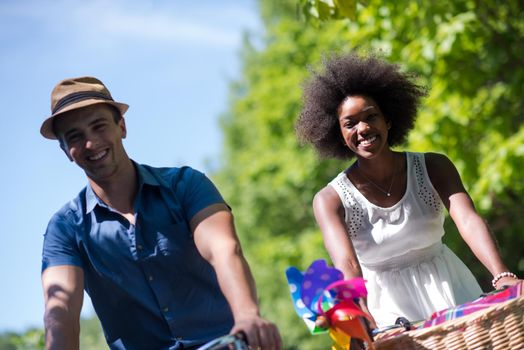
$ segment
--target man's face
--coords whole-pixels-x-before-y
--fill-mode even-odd
[[[82,168],[90,179],[96,181],[108,180],[118,172],[124,162],[128,160],[127,156],[123,147],[122,140],[126,135],[125,123],[123,117],[115,123],[114,112],[111,107],[104,104],[96,104],[70,112],[58,117],[54,123],[55,131],[68,158]]]

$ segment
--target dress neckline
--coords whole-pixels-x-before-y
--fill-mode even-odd
[[[344,171],[340,174],[343,178],[343,180],[347,186],[354,190],[354,194],[355,193],[367,204],[372,207],[383,210],[392,210],[397,208],[405,199],[411,190],[410,182],[412,181],[411,176],[411,168],[412,158],[411,160],[412,154],[409,152],[403,152],[406,156],[406,172],[407,176],[406,183],[406,188],[404,194],[399,201],[391,206],[387,207],[383,207],[375,204],[368,200],[358,189],[352,182]]]

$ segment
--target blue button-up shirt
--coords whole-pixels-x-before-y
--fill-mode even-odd
[[[210,264],[201,257],[196,248],[188,223],[195,214],[210,205],[224,202],[216,188],[205,175],[191,168],[156,168],[135,164],[138,176],[138,190],[135,202],[135,225],[102,202],[88,185],[77,197],[67,204],[52,217],[44,237],[42,271],[50,266],[73,265],[84,269],[85,289],[91,298],[96,312],[102,324],[107,341],[112,349],[178,349],[199,344],[228,332],[233,324],[232,312],[219,288],[215,273]]]

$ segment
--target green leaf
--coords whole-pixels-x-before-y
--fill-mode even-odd
[[[334,3],[341,15],[352,20],[356,20],[357,2],[356,0],[334,0]]]
[[[316,0],[316,7],[318,14],[318,18],[321,20],[327,20],[331,18],[332,17],[333,9],[330,5],[331,2],[327,0]]]

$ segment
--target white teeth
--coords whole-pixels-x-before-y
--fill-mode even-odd
[[[102,157],[106,155],[107,151],[105,150],[103,151],[98,153],[92,156],[88,157],[89,159],[90,160],[95,161],[101,159]]]
[[[361,145],[366,146],[370,145],[371,144],[376,140],[376,136],[374,136],[370,137],[370,138],[360,142]]]

